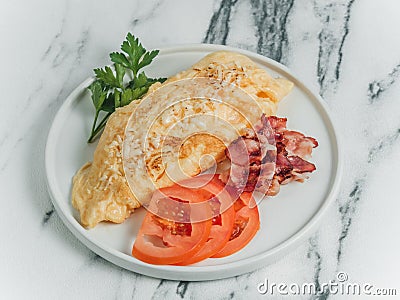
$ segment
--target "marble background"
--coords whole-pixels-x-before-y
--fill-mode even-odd
[[[399,182],[397,172],[400,168],[400,56],[399,19],[400,4],[398,0],[179,0],[115,1],[39,0],[33,1],[14,0],[0,2],[0,20],[2,69],[0,73],[1,90],[0,147],[1,218],[0,274],[1,298],[48,299],[247,299],[266,298],[258,293],[256,286],[266,278],[273,282],[299,283],[314,282],[318,285],[335,278],[337,271],[346,271],[351,282],[369,283],[382,288],[396,288],[400,295],[400,203],[397,189]],[[129,30],[135,33],[149,49],[184,43],[208,43],[225,44],[258,52],[288,66],[325,99],[342,134],[345,168],[340,194],[315,235],[290,254],[273,264],[252,273],[217,281],[190,283],[153,279],[124,270],[109,263],[88,250],[68,231],[54,211],[45,186],[44,147],[51,121],[66,97],[77,85],[92,74],[92,68],[108,64],[108,53],[116,49]],[[337,299],[326,290],[321,296],[304,295],[298,299]]]

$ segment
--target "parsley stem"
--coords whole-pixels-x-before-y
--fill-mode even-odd
[[[91,141],[95,128],[99,114],[100,111],[96,111],[95,117],[93,123],[91,131],[91,136],[89,138],[88,142],[92,142]]]
[[[88,144],[89,143],[95,142],[94,141],[97,136],[105,126],[108,119],[112,113],[110,112],[111,113],[106,113],[108,114],[104,117],[96,128],[97,129],[93,129],[95,128],[96,120],[97,122],[98,113],[96,113],[95,121],[93,127],[92,126],[92,131],[91,135],[88,140]]]

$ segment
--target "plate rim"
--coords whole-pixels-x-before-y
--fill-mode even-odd
[[[322,218],[338,194],[342,175],[343,164],[339,137],[328,108],[321,96],[310,89],[299,76],[283,65],[269,58],[250,51],[229,46],[210,44],[184,44],[160,48],[160,55],[189,52],[209,52],[225,50],[237,52],[247,56],[257,63],[261,63],[267,66],[282,72],[296,82],[296,85],[310,96],[315,99],[320,107],[316,107],[321,115],[321,108],[323,114],[322,118],[329,132],[328,133],[334,150],[332,154],[334,177],[324,201],[316,212],[305,225],[284,241],[267,251],[237,261],[211,266],[163,266],[147,264],[138,260],[132,260],[132,257],[115,249],[99,243],[85,233],[86,231],[72,215],[66,215],[60,199],[64,198],[62,192],[58,189],[52,164],[55,153],[55,148],[58,137],[57,133],[66,116],[65,112],[73,105],[78,94],[93,81],[93,77],[86,79],[69,94],[57,112],[52,122],[47,138],[45,150],[45,166],[47,187],[53,204],[62,221],[78,240],[91,250],[112,263],[128,270],[148,276],[158,278],[174,280],[199,281],[227,278],[249,272],[267,265],[286,254],[297,246],[314,232]]]

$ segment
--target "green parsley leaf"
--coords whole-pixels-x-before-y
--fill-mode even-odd
[[[96,74],[97,79],[103,82],[107,86],[116,88],[117,87],[122,88],[122,86],[118,80],[115,76],[111,68],[107,66],[103,68],[105,69],[97,68],[99,69],[94,69],[94,73]]]
[[[140,73],[136,79],[129,82],[128,87],[134,89],[143,87],[147,86],[148,88],[153,84],[157,82],[163,83],[166,79],[167,78],[148,78],[143,71],[142,73]]]
[[[97,112],[98,111],[101,109],[107,94],[106,90],[105,92],[102,85],[99,81],[95,81],[88,87],[92,94],[92,96],[91,94],[92,101]]]
[[[144,72],[139,73],[139,70],[149,65],[159,53],[159,50],[154,50],[149,52],[143,47],[138,38],[128,33],[125,40],[121,46],[122,52],[113,52],[109,55],[111,60],[114,64],[112,68],[108,66],[101,68],[93,69],[97,79],[88,87],[92,94],[92,100],[96,111],[91,133],[88,142],[93,142],[105,126],[110,115],[118,108],[127,105],[133,101],[139,99],[146,94],[151,85],[157,82],[164,82],[167,78],[148,78]],[[102,120],[97,124],[98,117],[102,111],[106,113]],[[132,80],[128,82],[124,82],[125,75],[131,76]]]
[[[160,50],[156,50],[149,52],[145,53],[145,54],[142,58],[138,66],[138,70],[139,70],[148,65],[152,62],[154,58],[158,55],[159,51]]]
[[[129,62],[125,55],[121,53],[115,52],[111,53],[110,54],[110,58],[112,62],[120,64],[126,68],[129,68],[130,66]]]
[[[106,112],[110,113],[114,112],[116,107],[115,106],[114,96],[111,92],[111,94],[109,94],[103,103],[101,110]]]
[[[116,71],[116,77],[118,84],[120,88],[123,88],[123,79],[125,75],[126,70],[125,67],[120,64],[116,63],[114,66]]]
[[[117,90],[115,90],[114,93],[114,107],[116,108],[121,107],[121,92]]]

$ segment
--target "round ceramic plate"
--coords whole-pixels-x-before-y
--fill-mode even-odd
[[[78,239],[93,251],[110,262],[132,271],[154,277],[177,280],[209,280],[239,275],[264,266],[276,260],[298,245],[312,234],[322,217],[337,194],[341,167],[337,137],[327,110],[321,98],[312,92],[284,66],[272,60],[254,53],[222,46],[200,44],[164,49],[146,71],[148,75],[156,77],[167,77],[187,68],[211,52],[221,50],[231,50],[245,54],[273,75],[287,78],[295,83],[295,88],[279,105],[278,116],[288,117],[288,128],[302,132],[317,139],[320,146],[315,149],[311,160],[318,168],[305,183],[292,183],[283,187],[277,196],[265,199],[259,206],[261,223],[259,231],[255,237],[244,249],[229,257],[218,259],[209,259],[191,266],[161,266],[144,263],[131,256],[131,248],[145,212],[144,209],[138,209],[122,224],[101,223],[93,229],[87,230],[80,225],[78,212],[71,205],[71,188],[72,178],[78,169],[86,162],[92,160],[96,144],[87,144],[86,140],[89,134],[94,112],[89,93],[86,88],[93,79],[88,79],[75,89],[65,101],[56,115],[48,137],[46,151],[46,168],[49,192],[57,212],[65,224]]]

